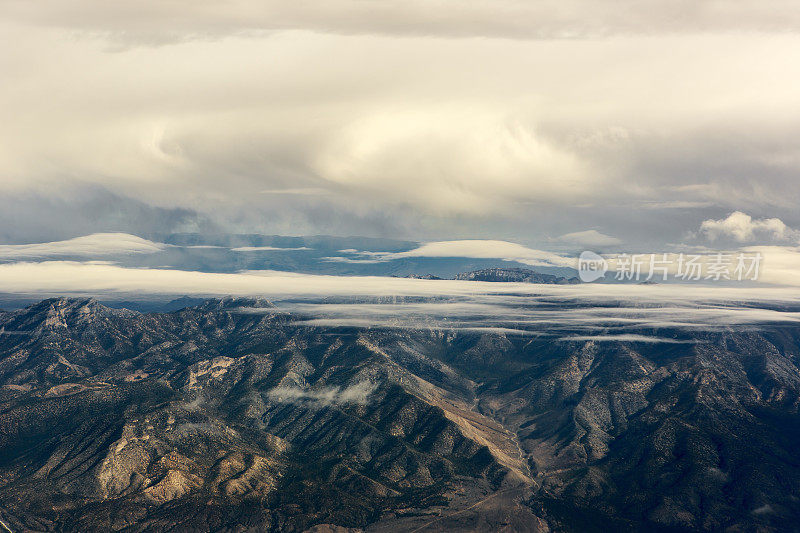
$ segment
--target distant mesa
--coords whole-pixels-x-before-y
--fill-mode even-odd
[[[501,282],[518,283],[555,284],[576,284],[582,282],[576,277],[570,278],[548,274],[539,273],[533,270],[521,268],[488,268],[473,271],[458,273],[452,279],[466,281]],[[410,274],[404,277],[412,279],[439,280],[447,279],[429,273],[427,274]]]
[[[276,307],[270,301],[262,298],[238,297],[226,297],[222,298],[214,298],[208,299],[199,305],[192,308],[201,311],[219,311],[234,310],[244,308],[271,308]]]
[[[527,283],[550,284],[575,284],[580,283],[579,278],[575,277],[569,278],[547,274],[539,273],[529,269],[517,268],[489,268],[468,272],[460,273],[455,276],[455,280],[494,282],[510,282]]]

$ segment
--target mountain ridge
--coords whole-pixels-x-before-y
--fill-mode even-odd
[[[457,274],[453,279],[460,280],[494,282],[508,282],[531,283],[556,284],[572,284],[581,283],[577,277],[568,278],[549,274],[540,273],[533,270],[521,268],[486,268]]]
[[[179,526],[186,530],[303,530],[324,524],[378,531],[429,527],[445,530],[600,530],[604,527],[640,530],[790,529],[800,515],[792,487],[800,486],[795,450],[800,438],[800,329],[789,325],[756,331],[681,332],[697,341],[688,345],[550,339],[441,329],[418,330],[302,326],[257,299],[218,299],[170,313],[120,313],[87,299],[50,299],[0,317],[0,383],[0,517],[15,530],[80,531],[91,529],[162,531]]]

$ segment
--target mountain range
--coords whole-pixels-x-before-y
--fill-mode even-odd
[[[10,531],[706,531],[794,531],[800,523],[800,327],[783,324],[707,330],[641,330],[625,339],[575,339],[439,328],[324,327],[304,324],[266,300],[249,298],[211,300],[163,314],[109,308],[91,299],[52,298],[12,312],[0,312],[0,521]],[[645,342],[646,335],[656,335],[665,342]]]
[[[530,269],[518,268],[489,268],[468,272],[460,273],[456,275],[454,279],[472,281],[503,282],[512,282],[550,284],[573,284],[580,283],[580,279],[576,277],[563,277],[550,274],[540,273]]]

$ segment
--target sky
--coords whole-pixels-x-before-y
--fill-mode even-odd
[[[45,0],[38,2],[0,1],[0,31],[8,45],[0,53],[0,244],[50,242],[108,231],[143,236],[167,232],[365,235],[429,242],[475,239],[508,241],[540,249],[582,247],[661,250],[673,245],[797,245],[800,216],[799,62],[800,8],[795,2],[717,1],[668,2],[490,1],[394,1],[258,2]]]

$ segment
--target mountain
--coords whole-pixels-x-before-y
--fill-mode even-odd
[[[436,276],[432,274],[424,274],[420,275],[416,274],[410,274],[404,277],[411,279],[437,280],[442,280],[443,278]]]
[[[13,531],[342,531],[478,530],[483,531],[792,531],[800,521],[800,326],[714,331],[643,330],[636,333],[671,338],[672,342],[556,340],[552,337],[439,329],[323,327],[303,325],[265,299],[212,300],[168,314],[109,309],[93,300],[56,298],[0,315],[0,519]]]
[[[529,269],[517,268],[488,268],[474,271],[460,273],[455,276],[455,279],[460,280],[494,282],[514,282],[531,283],[554,284],[570,284],[581,283],[577,277],[568,278],[549,274],[540,273]]]

